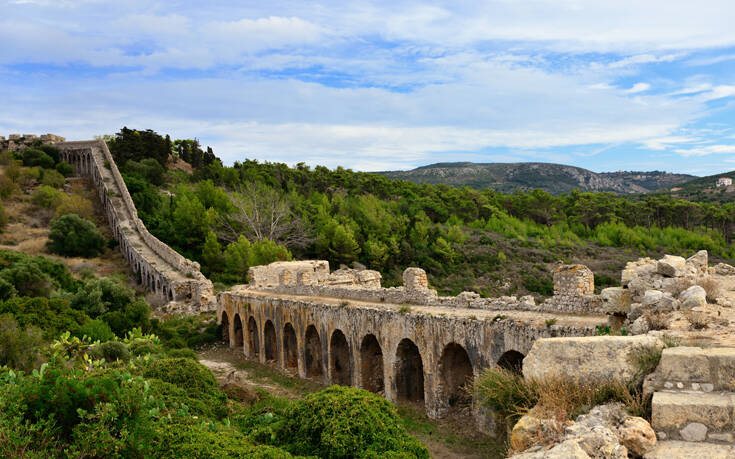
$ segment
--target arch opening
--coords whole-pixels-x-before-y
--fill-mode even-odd
[[[409,339],[405,338],[399,344],[396,353],[396,368],[395,375],[397,400],[401,401],[424,402],[424,379],[423,364],[421,356],[417,346]]]
[[[284,327],[283,337],[284,359],[284,366],[287,368],[298,368],[298,353],[296,333],[293,327],[289,322]]]
[[[234,330],[234,339],[236,347],[243,347],[244,341],[244,332],[242,322],[239,314],[235,313],[233,322]]]
[[[257,324],[253,316],[251,316],[248,321],[248,349],[251,356],[257,356],[259,353],[259,341]]]
[[[271,320],[267,320],[264,327],[264,342],[265,356],[266,360],[271,361],[277,361],[277,339],[274,325]]]
[[[471,406],[472,398],[469,388],[473,377],[473,370],[471,362],[465,349],[460,345],[454,342],[448,344],[444,349],[439,363],[441,389],[444,401],[448,404],[450,409],[460,409]]]
[[[497,363],[498,366],[502,368],[510,371],[521,376],[522,372],[522,365],[525,355],[515,350],[509,350],[502,354]]]
[[[383,355],[381,347],[374,334],[367,334],[362,341],[360,351],[360,359],[362,386],[366,390],[376,393],[384,393],[384,372]]]
[[[344,333],[338,329],[333,332],[330,342],[330,370],[332,382],[341,385],[351,385],[352,379],[352,365],[349,346]]]
[[[229,344],[230,341],[229,336],[229,319],[227,313],[228,312],[223,311],[222,315],[221,326],[221,337],[224,342]]]
[[[305,335],[304,353],[305,357],[306,377],[313,377],[323,375],[322,365],[321,346],[320,338],[315,326],[313,325],[308,325]]]

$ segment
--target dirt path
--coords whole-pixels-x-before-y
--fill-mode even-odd
[[[401,405],[398,410],[409,432],[427,446],[432,457],[436,459],[466,459],[503,458],[501,443],[476,431],[472,419],[467,417],[448,420],[429,420],[421,406]],[[249,391],[264,390],[275,396],[291,399],[299,398],[306,394],[323,389],[324,385],[315,381],[302,379],[293,374],[286,374],[277,367],[275,363],[265,365],[247,358],[240,351],[222,346],[217,346],[204,349],[198,353],[199,361],[211,370],[221,385],[234,384]]]

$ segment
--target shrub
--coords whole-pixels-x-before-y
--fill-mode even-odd
[[[291,454],[314,456],[325,458],[346,457],[381,457],[385,454],[402,454],[406,457],[429,458],[428,450],[417,440],[408,435],[393,405],[383,398],[362,389],[339,386],[332,386],[324,390],[308,395],[297,401],[288,409],[283,427],[276,437]]]
[[[41,331],[38,327],[31,325],[23,329],[18,324],[11,314],[4,314],[0,316],[0,366],[5,365],[12,368],[28,372],[37,367],[40,363],[40,347],[43,341]]]
[[[14,267],[16,264],[31,263],[38,267],[44,273],[49,276],[55,288],[60,288],[69,291],[74,291],[79,287],[79,282],[71,274],[65,264],[55,261],[43,256],[31,256],[24,253],[10,250],[0,250],[0,270]],[[27,291],[20,294],[28,295]]]
[[[2,232],[8,224],[9,218],[5,209],[4,206],[0,205],[0,232]]]
[[[60,202],[56,209],[55,217],[59,218],[65,215],[71,214],[75,214],[85,219],[90,220],[94,219],[94,208],[92,202],[83,196],[77,195],[69,195],[63,194]]]
[[[0,313],[11,313],[21,327],[27,327],[33,325],[40,327],[43,331],[43,335],[45,339],[57,338],[60,334],[68,330],[77,335],[82,324],[90,320],[84,313],[70,308],[68,301],[61,299],[17,297],[0,303]]]
[[[496,369],[486,369],[476,380],[473,388],[476,392],[480,401],[485,405],[493,409],[497,416],[498,426],[505,430],[509,431],[518,419],[529,409],[535,405],[538,400],[538,395],[533,385],[527,383],[521,375],[509,370],[498,368]]]
[[[15,289],[14,285],[7,280],[0,277],[0,300],[6,300],[13,297],[17,294],[17,290]]]
[[[104,252],[105,241],[103,237],[92,222],[86,220],[75,214],[68,214],[52,221],[49,236],[49,248],[55,253],[66,256],[77,256],[92,257]]]
[[[86,321],[80,328],[77,334],[80,336],[87,336],[93,341],[105,342],[116,338],[107,322],[97,319]]]
[[[126,362],[130,359],[130,353],[127,346],[123,343],[118,341],[109,341],[93,346],[89,351],[90,357],[100,358],[104,358],[106,362],[112,362],[120,360]]]
[[[191,359],[197,362],[197,355],[192,349],[188,348],[180,348],[176,349],[171,349],[166,353],[169,358],[184,358]]]
[[[41,183],[55,188],[61,188],[65,183],[65,179],[64,175],[57,171],[52,169],[43,170],[43,174]]]
[[[56,165],[55,170],[61,174],[65,177],[70,177],[73,173],[73,166],[63,161],[61,161]]]
[[[36,206],[48,209],[56,209],[61,203],[65,194],[49,185],[42,185],[34,190],[31,196],[31,202]]]
[[[163,350],[162,346],[148,339],[134,339],[128,346],[129,351],[135,356],[142,356],[148,354],[161,354]]]
[[[24,296],[48,296],[54,288],[53,281],[49,275],[43,271],[40,265],[34,260],[29,258],[23,258],[10,266],[5,268],[0,271],[0,278],[13,286],[17,294]]]
[[[27,188],[35,184],[40,178],[41,173],[39,167],[27,167],[22,169],[18,178],[18,184],[23,188]]]
[[[35,149],[26,149],[23,154],[22,162],[24,166],[28,167],[32,167],[37,166],[42,168],[47,169],[53,168],[55,162],[53,158],[43,151]]]
[[[0,175],[0,198],[5,199],[20,191],[18,185],[5,174]]]
[[[155,378],[175,385],[182,388],[190,390],[193,395],[199,393],[210,394],[218,391],[218,386],[213,374],[205,367],[199,363],[186,358],[165,358],[150,363],[143,372],[143,375],[148,378]]]
[[[112,278],[94,278],[86,281],[82,287],[71,297],[71,306],[77,309],[82,310],[91,317],[95,318],[110,311],[124,311],[128,305],[135,300],[134,291],[126,286],[116,279]]]

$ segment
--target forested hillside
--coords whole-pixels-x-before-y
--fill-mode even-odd
[[[300,164],[293,168],[282,164],[245,160],[227,168],[215,158],[189,175],[181,171],[164,172],[163,165],[145,161],[145,148],[136,156],[127,155],[129,137],[137,135],[122,131],[110,145],[115,157],[130,159],[121,166],[141,217],[154,234],[201,264],[204,272],[214,280],[227,284],[245,281],[248,266],[295,257],[327,259],[334,265],[359,263],[382,272],[388,285],[397,283],[405,266],[420,266],[428,270],[431,284],[443,294],[473,289],[484,295],[532,293],[545,296],[551,293],[551,272],[557,262],[585,261],[594,268],[600,285],[615,284],[618,270],[628,261],[644,254],[687,253],[706,248],[717,258],[734,259],[735,251],[730,243],[735,214],[735,204],[697,203],[660,196],[629,198],[609,193],[571,192],[556,196],[540,190],[510,194],[484,189],[413,183],[372,174]],[[194,151],[203,151],[194,143]]]
[[[544,163],[487,163],[455,162],[433,164],[406,171],[391,171],[379,173],[390,178],[409,180],[417,183],[444,184],[456,186],[467,186],[480,189],[485,188],[506,192],[526,191],[541,189],[553,194],[559,194],[575,190],[588,191],[607,191],[622,194],[643,193],[677,185],[694,177],[684,174],[676,174],[660,171],[639,172],[635,171],[625,171],[598,173],[582,168],[560,164]]]

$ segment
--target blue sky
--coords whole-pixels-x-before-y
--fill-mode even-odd
[[[544,161],[566,163],[599,171],[656,169],[703,175],[735,170],[735,14],[729,1],[509,0],[474,2],[314,2],[273,0],[266,2],[184,1],[0,0],[0,134],[52,132],[77,140],[118,131],[120,127],[150,128],[177,138],[198,138],[227,163],[246,158],[368,170],[405,169],[440,161],[508,162],[513,161]]]

